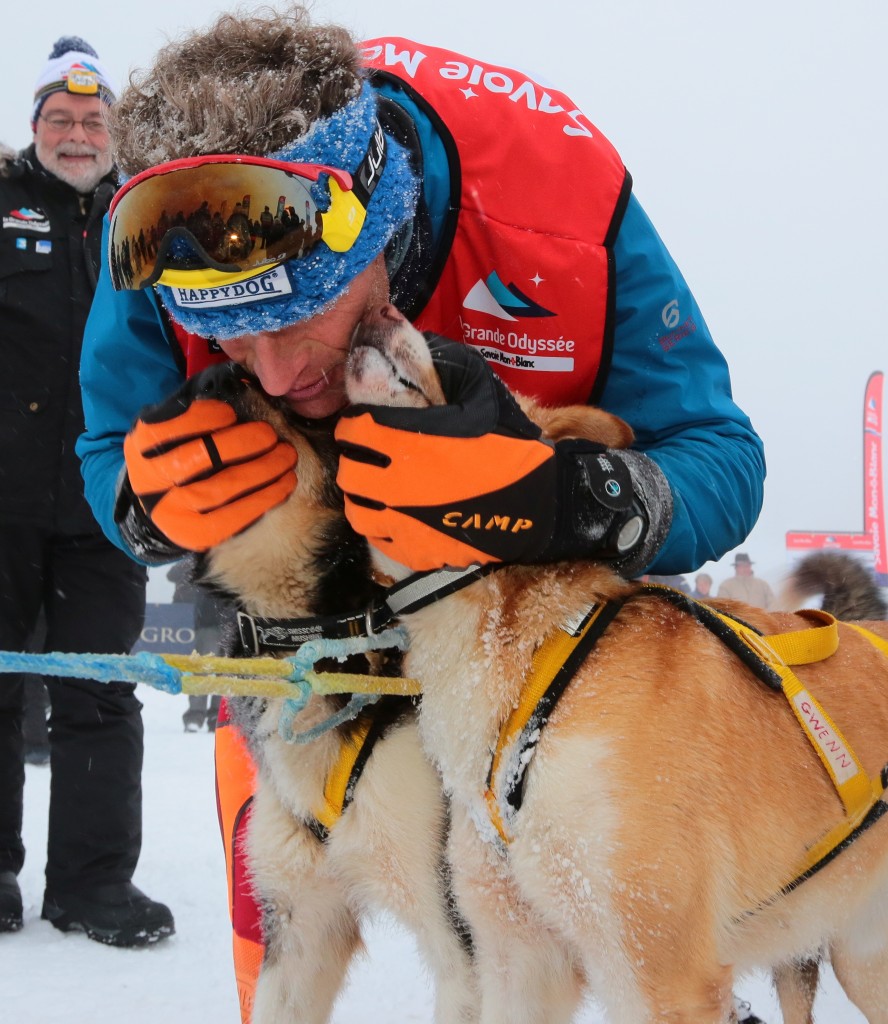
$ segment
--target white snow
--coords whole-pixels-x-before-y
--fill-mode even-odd
[[[168,902],[176,917],[177,935],[153,948],[136,952],[100,946],[79,934],[64,935],[40,920],[49,783],[48,768],[27,766],[24,839],[29,853],[20,878],[25,902],[25,927],[20,933],[0,935],[0,1003],[3,1021],[24,1024],[240,1024],[231,963],[222,848],[216,822],[211,735],[184,733],[181,721],[186,699],[144,689],[146,746],[144,774],[144,844],[135,882],[154,898]],[[432,1000],[427,976],[420,963],[412,939],[393,922],[384,918],[367,930],[368,955],[356,962],[333,1015],[333,1024],[411,1024],[432,1021]],[[865,1019],[848,1002],[829,974],[814,1011],[820,1024],[861,1024]],[[755,975],[738,984],[737,991],[768,1024],[780,1024],[781,1018],[767,979]],[[576,1024],[604,1024],[604,1017],[591,1003],[579,1014]]]

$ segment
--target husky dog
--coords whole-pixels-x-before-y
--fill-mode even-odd
[[[479,1019],[470,938],[454,906],[445,856],[448,812],[437,773],[421,752],[412,701],[389,696],[356,721],[380,733],[354,790],[352,802],[322,840],[316,817],[325,800],[325,782],[339,761],[342,744],[351,741],[353,726],[343,725],[306,744],[287,743],[278,732],[283,700],[231,699],[232,718],[244,734],[258,768],[258,782],[247,837],[246,859],[254,891],[262,908],[265,955],[256,990],[252,1024],[322,1024],[328,1020],[352,958],[361,947],[360,922],[370,910],[387,909],[412,931],[436,982],[436,1023],[469,1024]],[[269,512],[255,525],[198,558],[197,579],[234,598],[249,614],[277,620],[364,609],[373,595],[366,544],[350,530],[342,514],[342,502],[332,483],[336,456],[329,433],[293,416],[282,402],[268,399],[238,366],[228,365],[208,370],[184,385],[192,395],[229,401],[244,418],[267,418],[299,450],[297,498]],[[317,726],[343,707],[342,698],[312,696],[292,725],[295,733]],[[371,674],[378,666],[361,665],[352,670]]]
[[[837,552],[824,551],[808,555],[793,569],[779,595],[780,606],[784,608],[799,608],[806,599],[823,594],[822,608],[844,621],[888,619],[888,606],[877,585],[871,571],[853,557]]]
[[[423,681],[420,735],[451,799],[450,864],[459,907],[472,931],[483,1024],[524,1024],[569,1020],[586,983],[617,1024],[722,1024],[729,1020],[734,972],[775,969],[786,1024],[808,1024],[819,955],[828,955],[841,983],[872,1024],[888,1024],[888,831],[878,821],[826,867],[792,887],[809,846],[843,819],[838,797],[782,696],[764,687],[717,639],[677,607],[592,562],[500,569],[434,606],[405,616],[412,640],[402,671]],[[382,753],[413,725],[400,721],[370,758],[379,781],[366,774],[327,847],[311,846],[306,825],[332,758],[322,747],[303,760],[278,739],[276,710],[265,704],[250,730],[260,762],[259,811],[248,842],[255,883],[269,910],[269,958],[261,980],[256,1013],[322,1021],[358,939],[356,918],[371,901],[391,906],[390,836],[378,835],[405,806],[392,797],[424,762],[416,745],[414,767],[384,774]],[[332,485],[336,458],[328,443],[242,377],[237,396],[224,396],[247,417],[268,419],[299,450],[298,485],[286,503],[206,558],[209,577],[249,599],[257,615],[282,616],[329,611],[351,586],[360,594],[364,557],[345,559],[336,594],[324,583],[342,526],[342,504]],[[521,806],[508,819],[508,845],[497,835],[484,794],[501,727],[516,704],[533,655],[552,631],[596,605],[621,597],[627,600],[548,718],[524,777]],[[841,627],[841,647],[830,659],[800,668],[798,674],[834,716],[872,779],[888,758],[888,715],[881,699],[888,677],[885,657],[850,627]],[[390,310],[357,335],[348,375],[351,400],[392,404],[443,401],[427,346],[417,331]],[[416,899],[417,862],[440,862],[443,812],[431,815],[434,843],[409,832],[427,826],[409,813],[398,834],[406,844],[395,895],[437,912],[444,892],[434,870],[426,902]],[[587,407],[537,412],[549,437],[583,436],[615,447],[632,437],[625,425]],[[809,622],[728,601],[713,605],[769,635],[806,628]],[[328,996],[324,1010],[310,1017],[305,996],[331,960],[335,966],[320,986]],[[386,584],[406,572],[376,556],[376,579]],[[387,868],[367,882],[357,878],[379,862]],[[423,936],[422,910],[406,920]],[[867,624],[884,638],[884,625]],[[447,924],[433,935],[453,935]]]
[[[475,939],[484,1024],[533,1024],[546,1018],[545,1003],[558,955],[578,966],[615,1024],[723,1024],[730,1019],[733,977],[754,968],[773,970],[804,1007],[813,960],[825,952],[846,992],[872,1024],[888,1023],[888,823],[876,821],[824,867],[797,884],[810,847],[844,821],[843,804],[784,696],[762,684],[724,644],[681,606],[614,575],[604,563],[502,567],[434,606],[404,616],[411,640],[403,671],[424,684],[419,733],[453,803],[450,854],[457,896]],[[605,602],[625,601],[547,720],[523,780],[520,808],[509,816],[505,850],[493,825],[488,800],[491,754],[520,696],[534,656],[549,635]],[[888,658],[861,633],[842,625],[839,648],[832,656],[797,669],[803,686],[830,710],[869,779],[878,781],[888,757]],[[389,309],[355,343],[347,377],[351,401],[372,404],[441,400],[430,355],[412,327]],[[804,618],[726,601],[712,605],[767,637],[810,627]],[[562,436],[588,436],[587,409],[560,410]],[[405,569],[374,553],[377,577],[386,581],[404,578]],[[867,623],[872,632],[888,638],[885,623]]]

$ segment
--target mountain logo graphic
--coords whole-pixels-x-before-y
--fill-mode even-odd
[[[535,318],[556,316],[554,312],[546,309],[533,301],[514,284],[504,285],[497,272],[493,270],[486,280],[479,279],[466,296],[463,302],[464,308],[488,314],[505,321],[515,321],[522,318]]]
[[[42,210],[23,207],[3,215],[2,221],[3,229],[26,230],[35,231],[41,233],[49,233],[51,225],[46,215]]]
[[[23,221],[36,221],[43,220],[45,216],[42,211],[29,209],[24,207],[17,210],[11,211],[10,216]]]

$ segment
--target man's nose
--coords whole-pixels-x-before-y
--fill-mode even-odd
[[[251,370],[259,379],[263,389],[268,395],[279,396],[286,394],[290,389],[297,374],[302,368],[305,358],[300,345],[289,340],[284,341],[273,334],[259,333],[254,337],[253,346],[254,359]]]
[[[82,120],[74,120],[71,125],[70,129],[64,134],[65,141],[70,141],[79,143],[90,142],[90,138],[84,127]]]

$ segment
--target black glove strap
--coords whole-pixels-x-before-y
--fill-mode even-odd
[[[635,492],[629,469],[619,453],[593,442],[578,440],[557,442],[556,449],[558,480],[555,498],[557,503],[556,527],[551,541],[534,561],[548,562],[566,559],[589,558],[614,561],[625,559],[643,543],[649,527],[649,518],[643,503]]]

